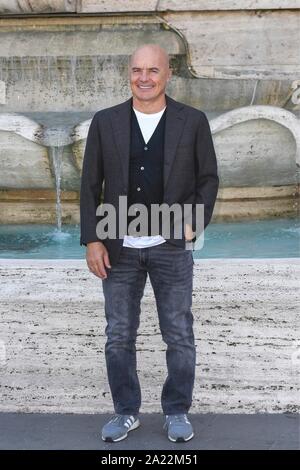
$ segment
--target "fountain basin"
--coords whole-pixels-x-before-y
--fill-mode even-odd
[[[271,220],[255,220],[239,222],[219,223],[211,223],[205,231],[204,246],[201,250],[196,250],[192,253],[195,259],[218,258],[287,258],[300,256],[300,222],[295,218],[279,218]],[[17,259],[80,259],[85,258],[85,247],[79,245],[79,226],[70,224],[62,227],[62,232],[53,225],[28,224],[26,225],[0,225],[0,258]]]

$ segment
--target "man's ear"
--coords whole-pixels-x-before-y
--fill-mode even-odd
[[[171,78],[172,76],[172,70],[170,67],[169,71],[168,80],[167,78],[168,82]]]

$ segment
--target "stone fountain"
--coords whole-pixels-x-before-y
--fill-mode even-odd
[[[172,2],[173,10],[169,11],[165,2],[140,2],[142,11],[130,12],[129,2],[122,2],[117,13],[112,1],[105,2],[105,7],[99,2],[67,2],[47,0],[40,2],[0,2],[0,128],[0,223],[55,223],[60,230],[62,223],[78,223],[80,176],[86,137],[90,120],[96,111],[121,102],[131,97],[127,76],[128,56],[141,43],[154,42],[165,47],[170,55],[173,75],[167,91],[170,96],[205,111],[209,119],[219,164],[220,186],[214,216],[215,220],[227,220],[296,215],[298,210],[300,124],[299,119],[299,65],[297,61],[297,36],[300,12],[288,1],[289,10],[268,10],[265,2],[262,10],[253,10],[249,1],[244,10],[237,10],[231,1],[218,12],[210,1],[210,12],[197,5],[189,12],[182,12],[178,0]],[[278,30],[279,25],[287,23],[289,27]]]

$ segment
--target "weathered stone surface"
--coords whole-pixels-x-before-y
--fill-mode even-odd
[[[121,12],[142,12],[155,11],[157,8],[158,0],[141,0],[126,0],[121,2],[117,0],[88,0],[80,3],[78,12],[88,13],[92,13]]]
[[[300,129],[299,120],[291,113],[274,107],[250,106],[223,114],[211,120],[210,126],[213,134],[219,169],[219,174],[222,187],[264,186],[293,185],[297,183],[296,161],[300,162]],[[11,115],[1,115],[0,127],[11,132],[3,132],[2,157],[4,170],[0,178],[0,187],[23,188],[52,187],[44,176],[46,163],[49,173],[56,175],[54,160],[61,161],[61,188],[69,190],[79,190],[82,161],[85,145],[85,140],[91,120],[84,121],[69,132],[65,128],[64,135],[60,138],[60,129],[50,129],[46,131],[42,125],[17,114]],[[47,151],[49,155],[44,162],[45,152],[39,157],[24,160],[24,152],[20,152],[20,144],[24,148],[42,149],[43,147],[35,145],[35,140],[45,145],[52,144]],[[37,181],[32,183],[32,173]],[[66,145],[73,140],[73,147]],[[35,165],[33,174],[31,166]],[[12,122],[7,125],[8,120]]]
[[[54,159],[53,154],[56,150],[52,148],[46,148],[20,136],[14,132],[2,132],[0,122],[0,163],[1,167],[0,182],[0,188],[9,188],[18,189],[29,188],[33,189],[55,188],[55,170],[53,161]],[[61,171],[60,175],[61,179],[60,185],[62,189],[73,190],[79,190],[80,182],[80,176],[70,147],[61,147],[58,158],[61,159]]]
[[[10,26],[1,23],[1,37],[0,78],[6,85],[6,104],[2,108],[2,112],[29,112],[33,111],[80,112],[113,105],[127,98],[130,93],[126,68],[128,57],[137,46],[146,42],[155,42],[165,47],[177,63],[168,91],[177,99],[214,112],[252,104],[271,104],[293,110],[299,109],[291,100],[291,80],[298,79],[298,47],[299,13],[294,11],[276,11],[261,18],[252,12],[180,13],[167,16],[171,25],[188,30],[186,37],[191,57],[191,65],[198,77],[209,77],[198,80],[193,79],[183,59],[186,54],[183,40],[173,30],[162,30],[163,19],[153,18],[152,23],[144,24],[145,18],[140,18],[140,24],[136,23],[136,16],[121,18],[100,18],[97,25],[93,17],[81,18],[81,24],[73,25],[70,19],[60,26],[50,21],[39,24],[36,18],[30,26],[20,22]],[[31,94],[25,93],[29,81],[31,85]],[[287,31],[280,25],[290,24]],[[259,31],[252,35],[252,26]],[[258,83],[261,73],[264,80]],[[212,15],[217,15],[217,20],[212,19]],[[258,68],[256,73],[251,64]],[[212,73],[211,65],[217,72]]]
[[[57,224],[56,201],[52,199],[42,202],[33,197],[28,201],[0,201],[0,224],[24,224],[28,223],[45,224]],[[78,197],[74,202],[61,202],[62,218],[62,223],[67,224],[78,224],[80,220]]]
[[[159,0],[157,10],[191,10],[195,11],[203,10],[207,11],[212,10],[236,10],[269,9],[300,8],[300,0],[200,0],[190,0],[183,2],[180,0]]]
[[[152,25],[148,16],[140,19],[139,25],[135,16],[123,18],[99,18],[98,25],[93,17],[80,18],[81,23],[73,25],[71,19],[64,20],[64,24],[56,25],[51,18],[46,23],[33,19],[31,25],[15,21],[14,25],[1,24],[1,36],[0,79],[6,83],[7,99],[3,112],[58,111],[62,112],[90,110],[111,105],[126,99],[130,92],[128,84],[126,66],[128,57],[137,46],[146,42],[155,42],[165,47],[181,64],[175,71],[168,91],[178,99],[209,111],[229,109],[250,104],[272,104],[294,110],[298,109],[291,101],[291,80],[298,79],[299,66],[297,46],[300,14],[295,11],[268,12],[267,18],[261,17],[252,12],[237,12],[197,13],[180,13],[165,17],[184,34],[187,27],[186,41],[191,57],[191,65],[198,77],[205,77],[195,81],[181,58],[187,53],[183,41],[175,31],[162,29],[163,19],[152,18]],[[29,81],[31,85],[31,95],[24,92]],[[289,24],[289,28],[285,31],[284,24]],[[257,34],[252,35],[252,25]],[[255,90],[255,101],[251,100]],[[258,78],[264,79],[257,84]]]
[[[184,3],[180,0],[121,0],[85,0],[81,1],[71,0],[22,0],[22,2],[15,0],[0,0],[0,14],[20,14],[45,13],[49,12],[54,13],[101,13],[114,12],[118,13],[125,12],[136,12],[140,11],[149,12],[171,10],[213,10],[258,9],[269,9],[300,8],[300,4],[299,0],[203,0],[186,0]]]
[[[291,186],[285,187],[281,186],[276,188],[259,187],[227,188],[220,188],[218,194],[218,198],[214,209],[214,213],[213,217],[216,222],[223,221],[247,220],[254,219],[266,219],[272,217],[287,217],[291,216],[296,217],[299,212],[299,189],[295,186]]]
[[[112,24],[107,28],[103,25],[76,27],[67,24],[64,28],[53,28],[45,24],[42,29],[33,27],[30,31],[11,30],[0,33],[1,48],[0,59],[0,79],[7,84],[7,101],[1,112],[41,111],[46,112],[81,112],[111,106],[128,98],[130,93],[128,78],[128,59],[131,54],[141,43],[154,42],[166,47],[169,54],[179,62],[184,55],[184,47],[181,40],[173,32],[161,30],[160,26],[154,23],[149,25],[120,25],[116,27]],[[26,91],[30,82],[30,94]],[[13,47],[14,53],[13,57],[11,51]]]
[[[292,184],[296,184],[296,143],[291,133],[274,121],[259,119],[238,124],[223,131],[217,133],[214,138],[216,153],[218,157],[219,169],[219,174],[223,187],[234,186],[266,186]]]
[[[45,30],[16,31],[12,27],[10,31],[1,32],[1,57],[6,58],[10,58],[15,66],[20,66],[17,59],[35,57],[40,58],[40,64],[31,63],[24,60],[23,67],[23,73],[30,72],[30,66],[52,67],[56,65],[55,59],[62,57],[73,59],[74,63],[73,66],[79,65],[80,57],[82,56],[103,58],[106,61],[104,65],[110,65],[109,56],[129,56],[140,43],[153,41],[164,46],[169,54],[185,53],[180,40],[172,32],[166,31],[160,31],[158,27],[154,23],[144,30],[141,24],[140,27],[133,25],[119,25],[113,28],[113,22],[107,29],[103,28],[68,28],[67,24],[64,28],[52,29],[45,26]],[[14,45],[14,55],[12,55],[12,45]],[[50,63],[45,62],[49,58]]]
[[[0,164],[1,168],[0,179],[0,188],[53,188],[55,185],[51,171],[48,158],[47,149],[16,134],[9,132],[4,132],[0,130]]]
[[[256,12],[248,11],[214,12],[195,12],[167,13],[163,16],[170,24],[178,29],[186,38],[190,52],[191,64],[198,77],[220,78],[225,79],[235,78],[244,79],[267,79],[271,77],[275,79],[282,79],[287,78],[293,80],[298,78],[300,70],[298,47],[299,39],[300,11],[288,11],[279,11]]]
[[[0,0],[0,14],[24,14],[41,13],[70,12],[76,12],[76,0],[15,0]]]
[[[216,222],[255,219],[266,219],[272,217],[295,217],[299,212],[299,190],[295,184],[289,186],[267,187],[242,187],[220,188],[212,220]],[[35,190],[1,190],[0,195],[0,223],[4,224],[33,223],[45,223],[56,224],[56,190],[43,192]],[[80,220],[79,211],[79,192],[63,191],[61,195],[62,217],[63,224],[78,224]]]
[[[290,259],[238,260],[197,260],[194,267],[193,315],[197,349],[197,371],[192,412],[245,413],[299,411],[299,302],[297,298],[299,271],[299,260]],[[105,336],[105,321],[101,281],[88,272],[84,261],[65,260],[49,261],[1,260],[1,300],[0,315],[1,411],[54,412],[73,412],[90,413],[112,411],[112,405],[106,373],[104,354]],[[148,280],[142,305],[141,322],[137,344],[138,354],[138,371],[142,386],[143,412],[160,411],[160,394],[166,374],[165,357],[165,344],[161,341],[153,292]]]
[[[6,85],[4,81],[0,81],[0,104],[5,104],[6,102]]]

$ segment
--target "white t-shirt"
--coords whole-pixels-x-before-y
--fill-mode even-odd
[[[157,113],[148,114],[140,112],[134,108],[133,109],[136,115],[145,143],[149,141],[157,126],[166,108]],[[137,237],[125,235],[124,237],[123,246],[134,248],[143,248],[158,245],[167,241],[160,235],[148,236],[141,236]]]

